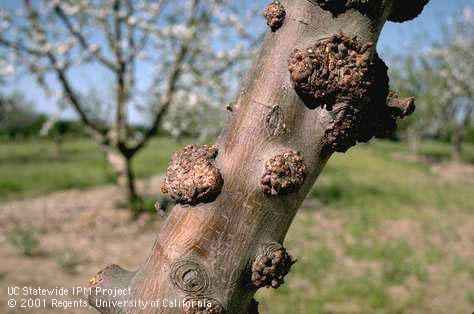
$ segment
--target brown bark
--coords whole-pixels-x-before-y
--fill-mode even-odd
[[[451,153],[451,157],[453,161],[460,162],[462,161],[462,144],[466,131],[469,127],[471,121],[474,108],[473,106],[469,106],[464,114],[464,118],[462,120],[459,125],[455,125],[451,138],[451,144],[452,148]]]
[[[135,179],[131,162],[131,158],[127,157],[123,153],[115,151],[111,149],[107,149],[105,153],[107,161],[113,170],[116,177],[116,181],[122,196],[123,196],[130,210],[131,209],[140,204],[136,204],[140,199],[137,193],[135,185]]]
[[[421,137],[418,131],[414,129],[410,129],[407,133],[408,133],[408,144],[410,152],[414,155],[418,155],[420,146]]]
[[[460,162],[462,159],[462,131],[460,127],[455,127],[451,138],[452,144],[451,157],[453,161]]]
[[[333,151],[345,151],[357,141],[364,141],[392,130],[395,117],[401,117],[413,111],[413,99],[401,100],[388,92],[386,69],[377,58],[374,48],[383,25],[389,15],[402,19],[401,13],[392,11],[393,0],[376,1],[380,7],[365,8],[367,2],[363,1],[360,10],[354,8],[354,0],[346,12],[331,12],[322,4],[331,1],[288,0],[281,1],[285,14],[276,6],[266,12],[271,31],[267,34],[259,55],[232,110],[232,117],[214,147],[189,146],[183,152],[173,155],[163,189],[179,203],[172,211],[160,231],[147,261],[136,272],[128,272],[115,265],[109,266],[91,279],[90,303],[104,313],[206,313],[196,304],[192,308],[148,307],[143,309],[96,303],[102,301],[158,300],[211,300],[209,313],[238,313],[255,312],[256,302],[251,300],[258,288],[265,286],[278,287],[294,261],[281,245],[297,210]],[[113,298],[100,295],[101,288],[131,288],[132,294]],[[325,65],[330,71],[331,80],[326,78]]]

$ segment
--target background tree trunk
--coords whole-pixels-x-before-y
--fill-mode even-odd
[[[453,161],[458,162],[462,161],[462,142],[463,138],[462,133],[463,133],[460,127],[455,127],[453,131],[452,138],[451,137],[452,145],[452,152],[451,156]]]
[[[418,155],[419,151],[420,144],[421,140],[421,136],[419,132],[417,130],[413,129],[414,130],[410,130],[407,132],[408,136],[408,143],[410,151],[413,155]]]
[[[459,125],[455,125],[452,136],[452,159],[458,162],[462,162],[462,144],[465,135],[471,123],[474,109],[474,106],[468,105],[465,109],[464,116],[462,120]]]
[[[130,158],[121,153],[111,149],[107,149],[105,154],[108,162],[114,172],[119,189],[124,197],[125,202],[129,208],[133,208],[140,199],[136,191],[135,182],[135,178],[131,162],[133,158]]]
[[[152,251],[144,264],[136,272],[129,272],[115,265],[108,266],[91,279],[90,303],[104,313],[199,313],[203,308],[195,304],[186,310],[181,307],[148,307],[144,310],[137,307],[116,307],[102,302],[141,300],[147,303],[157,299],[180,300],[208,300],[212,309],[210,313],[244,313],[256,311],[252,298],[258,288],[264,285],[277,287],[293,262],[281,245],[297,210],[323,168],[332,152],[328,147],[330,135],[343,137],[353,129],[345,129],[345,110],[352,109],[344,101],[331,108],[318,107],[310,109],[295,91],[290,77],[288,61],[296,47],[305,51],[317,42],[341,33],[362,43],[376,43],[384,22],[393,11],[391,0],[381,1],[382,9],[369,17],[352,8],[334,18],[332,13],[321,8],[317,3],[326,1],[287,0],[281,2],[285,11],[283,25],[278,30],[278,18],[282,16],[280,8],[273,6],[267,13],[268,23],[273,29],[266,36],[258,58],[251,71],[233,108],[230,121],[216,143],[217,155],[212,147],[188,147],[178,156],[174,156],[168,171],[164,190],[182,203],[173,209],[159,233]],[[98,288],[131,287],[132,296],[107,297],[96,293]],[[375,45],[369,48],[373,57]]]

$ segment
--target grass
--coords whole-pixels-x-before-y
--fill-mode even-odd
[[[376,141],[368,145],[360,145],[345,154],[337,154],[332,157],[309,195],[309,202],[296,216],[284,244],[298,260],[287,278],[287,283],[277,290],[261,289],[256,296],[262,313],[468,313],[474,308],[474,269],[472,265],[474,232],[472,227],[474,205],[473,184],[443,181],[432,171],[430,162],[443,162],[449,159],[450,150],[449,145],[431,142],[421,146],[422,159],[410,159],[407,146],[402,143]],[[0,199],[25,197],[62,189],[84,187],[111,182],[113,178],[101,154],[93,143],[86,140],[78,140],[65,144],[65,152],[61,159],[55,160],[53,145],[44,141],[3,145],[0,154]],[[137,157],[134,164],[138,178],[163,172],[173,151],[184,145],[165,138],[157,138]],[[22,254],[31,254],[37,245],[32,236],[20,229],[10,239]],[[64,272],[75,273],[79,263],[76,255],[69,251],[57,255],[57,263]],[[468,162],[474,162],[474,145],[466,145],[463,158]]]
[[[89,187],[114,182],[114,176],[107,164],[103,155],[95,143],[87,139],[78,139],[65,142],[62,154],[59,158],[55,157],[55,148],[53,142],[46,140],[37,140],[26,142],[0,142],[0,201],[10,199],[34,196],[58,190]],[[133,161],[133,164],[137,177],[146,177],[154,174],[161,173],[165,170],[172,153],[187,143],[180,143],[168,138],[154,138],[147,147],[140,152]]]
[[[459,184],[454,185],[436,180],[436,174],[432,173],[428,164],[420,162],[406,161],[393,157],[400,154],[407,154],[406,146],[387,142],[378,142],[373,145],[364,145],[350,151],[346,154],[336,154],[328,163],[311,193],[323,203],[340,210],[349,211],[356,209],[364,208],[364,219],[368,225],[372,225],[380,212],[385,219],[388,215],[394,219],[407,214],[412,215],[424,214],[420,209],[425,207],[432,208],[432,207],[449,209],[464,208],[472,208],[472,186]],[[428,148],[423,151],[436,151],[438,155],[443,151],[445,157],[449,157],[449,147],[441,144],[427,143]],[[474,148],[468,145],[466,159],[474,159]]]
[[[77,274],[78,270],[78,268],[80,265],[82,260],[79,254],[71,249],[65,249],[54,253],[54,256],[56,263],[61,270],[69,274]]]
[[[465,252],[466,248],[456,248],[461,238],[474,239],[474,233],[462,234],[459,227],[472,221],[474,207],[473,184],[445,182],[432,172],[430,164],[423,161],[400,157],[410,155],[405,144],[377,141],[371,144],[358,146],[347,153],[333,155],[309,195],[318,201],[312,201],[298,213],[289,231],[285,245],[298,260],[287,278],[287,284],[275,291],[268,289],[258,291],[257,296],[263,313],[310,313],[347,313],[420,313],[471,312],[474,307],[474,287],[472,266],[472,255]],[[421,150],[426,159],[440,162],[449,160],[449,145],[428,142]],[[449,288],[449,282],[464,282],[465,278],[471,282],[463,291]],[[474,146],[465,147],[465,161],[474,161]],[[433,300],[436,296],[441,301],[434,305]],[[464,302],[456,301],[459,294]]]
[[[28,226],[16,226],[7,233],[7,238],[12,246],[21,254],[27,257],[32,257],[37,255],[40,253],[39,250],[40,242],[37,233],[35,229]]]

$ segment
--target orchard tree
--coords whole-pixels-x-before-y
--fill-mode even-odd
[[[405,97],[412,96],[416,98],[417,115],[406,119],[401,124],[398,133],[406,139],[413,154],[419,153],[419,145],[423,137],[438,136],[445,132],[446,112],[446,103],[450,100],[452,96],[444,78],[439,75],[428,66],[426,66],[426,61],[427,57],[413,49],[413,53],[398,56],[392,60],[392,67],[390,70],[392,84],[400,95]]]
[[[118,184],[131,207],[140,206],[140,199],[135,187],[132,159],[158,131],[171,107],[193,102],[197,105],[208,105],[223,104],[235,87],[242,63],[252,54],[252,48],[261,36],[256,29],[247,30],[246,25],[252,25],[255,14],[230,0],[159,0],[155,1],[109,0],[49,0],[37,1],[25,0],[10,8],[2,8],[0,15],[0,52],[2,56],[2,74],[14,72],[19,76],[32,75],[48,95],[71,106],[105,154],[106,158],[116,175]],[[139,132],[130,122],[129,114],[133,110],[142,113],[147,124],[146,130]],[[106,78],[99,86],[94,86],[91,77]],[[92,102],[89,97],[91,93],[98,96]]]
[[[474,10],[470,7],[466,7],[462,13],[447,23],[445,30],[444,40],[437,44],[431,51],[430,56],[434,58],[434,62],[428,63],[437,74],[444,79],[446,88],[438,92],[445,94],[439,96],[446,100],[442,117],[451,133],[452,151],[452,156],[454,160],[461,161],[462,146],[462,142],[465,135],[474,120]]]
[[[282,0],[269,4],[265,11],[268,30],[259,54],[234,104],[230,107],[231,117],[215,145],[190,145],[172,156],[162,187],[177,203],[160,230],[153,249],[143,265],[136,271],[127,271],[116,265],[108,266],[91,279],[90,303],[104,313],[257,313],[257,302],[252,299],[257,289],[264,287],[278,288],[295,261],[282,244],[293,217],[327,161],[333,153],[346,151],[358,142],[365,142],[374,137],[388,136],[395,128],[397,118],[406,116],[414,110],[413,98],[402,99],[389,90],[387,68],[374,49],[385,21],[401,22],[414,18],[421,12],[427,0]],[[141,310],[134,305],[134,301],[148,302],[165,299],[180,301],[181,307],[147,307]],[[101,294],[102,289],[131,287],[131,295],[109,296]]]
[[[19,93],[16,92],[9,94],[0,93],[0,135],[4,135],[11,138],[25,136],[31,136],[35,129],[38,132],[40,124],[39,122],[43,120],[41,116],[31,108],[31,104]]]

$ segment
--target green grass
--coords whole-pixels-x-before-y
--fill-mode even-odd
[[[87,139],[65,141],[62,153],[58,159],[55,155],[54,143],[47,140],[37,140],[26,142],[0,142],[0,200],[26,197],[38,195],[58,190],[89,187],[114,182],[114,176],[107,164],[103,155],[95,143]],[[172,153],[187,143],[185,142],[180,143],[168,138],[155,138],[133,159],[133,164],[137,177],[144,177],[164,172]]]
[[[33,228],[29,226],[16,226],[8,232],[7,237],[9,241],[16,250],[21,254],[28,257],[32,257],[39,254],[40,241],[38,237],[38,232]]]
[[[298,213],[289,231],[285,245],[298,260],[287,278],[287,284],[275,291],[267,289],[258,292],[257,297],[263,313],[310,313],[345,313],[424,313],[431,312],[442,313],[459,310],[472,311],[474,284],[461,291],[450,289],[448,283],[467,278],[472,281],[472,258],[462,249],[455,249],[460,239],[469,236],[459,234],[459,226],[471,222],[474,209],[473,184],[442,181],[432,170],[429,163],[408,158],[409,153],[406,144],[377,141],[368,145],[361,145],[344,154],[336,154],[330,160],[309,195],[320,202],[312,202]],[[428,160],[448,161],[450,150],[448,144],[428,143],[421,149],[423,156],[437,156]],[[391,230],[385,230],[385,225],[393,225],[403,221],[408,227],[402,227],[394,236]],[[474,159],[474,146],[466,146],[464,158],[467,162]],[[432,309],[433,290],[440,301],[440,308]],[[460,296],[465,301],[459,304],[449,293]],[[474,230],[470,236],[474,239]]]
[[[472,208],[472,186],[465,184],[448,184],[436,179],[436,174],[432,173],[428,164],[421,162],[408,161],[395,158],[395,156],[407,154],[407,148],[402,144],[396,144],[388,142],[377,142],[372,144],[360,146],[344,154],[335,154],[325,168],[313,189],[311,194],[323,203],[339,210],[350,211],[364,209],[364,216],[360,217],[365,225],[374,225],[380,212],[386,219],[387,215],[394,219],[407,214],[412,215],[425,214],[421,209],[434,207],[447,209],[466,208]],[[449,146],[441,144],[428,143],[425,151],[444,151],[449,157]],[[466,159],[474,159],[474,150],[472,146],[466,145]]]
[[[421,146],[422,159],[410,159],[407,146],[402,143],[376,141],[368,145],[360,145],[345,154],[335,154],[329,161],[309,195],[313,200],[297,214],[284,244],[298,261],[286,279],[287,283],[277,290],[261,289],[256,295],[262,313],[426,313],[471,312],[474,305],[474,277],[472,242],[474,230],[470,233],[474,208],[473,184],[441,180],[431,169],[431,163],[449,160],[450,149],[448,145],[430,142]],[[91,141],[77,140],[65,144],[65,150],[61,159],[54,159],[54,146],[46,141],[2,144],[0,154],[0,199],[17,198],[41,194],[56,190],[97,185],[112,182],[113,177],[101,153]],[[173,151],[186,144],[158,137],[133,160],[139,178],[163,172]],[[78,262],[73,254],[59,255],[57,263],[63,270],[73,272]],[[15,240],[20,251],[30,251],[31,239],[20,232],[19,241]],[[474,145],[465,145],[464,161],[474,161]],[[436,308],[432,308],[433,298],[437,298]]]

